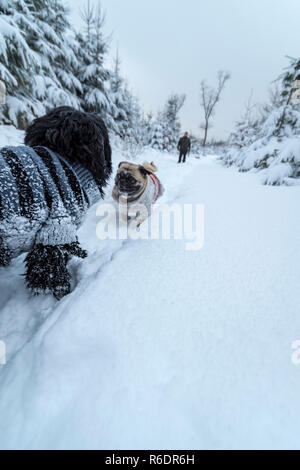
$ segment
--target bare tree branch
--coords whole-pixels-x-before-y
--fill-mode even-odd
[[[200,126],[205,132],[203,143],[203,146],[205,146],[207,141],[207,136],[211,118],[214,116],[216,106],[221,99],[221,95],[224,89],[226,83],[230,78],[230,73],[225,71],[219,71],[217,79],[217,85],[216,89],[209,86],[205,80],[202,81],[200,85],[200,100],[201,106],[203,110],[204,116],[204,123]]]

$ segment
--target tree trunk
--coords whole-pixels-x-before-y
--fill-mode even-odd
[[[203,147],[207,146],[206,145],[208,132],[208,122],[206,122],[205,128],[205,132],[203,142]]]

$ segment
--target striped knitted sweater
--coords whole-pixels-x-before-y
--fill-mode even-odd
[[[21,147],[5,147],[0,150],[0,243],[3,249],[8,249],[13,257],[30,250],[34,245],[40,244],[50,246],[71,244],[77,241],[76,231],[81,222],[87,209],[101,198],[100,191],[90,172],[78,164],[71,164],[63,157],[44,147],[36,147],[32,148],[23,146]]]

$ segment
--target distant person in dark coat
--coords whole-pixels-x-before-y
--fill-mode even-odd
[[[188,136],[188,132],[185,132],[184,136],[179,140],[178,145],[177,147],[180,153],[178,163],[182,163],[181,162],[185,163],[187,154],[190,152],[191,148],[191,142]]]

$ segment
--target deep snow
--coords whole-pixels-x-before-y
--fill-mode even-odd
[[[0,270],[0,339],[7,342],[7,365],[0,367],[0,448],[42,448],[159,449],[256,448],[299,448],[299,415],[300,369],[291,363],[291,343],[300,337],[299,303],[300,249],[299,187],[264,187],[255,174],[239,174],[233,169],[224,169],[214,157],[191,158],[185,166],[177,165],[175,156],[150,151],[139,158],[154,160],[160,169],[159,175],[166,189],[162,202],[205,204],[205,246],[200,252],[186,252],[185,241],[100,241],[96,236],[97,206],[91,209],[80,232],[80,241],[89,251],[89,259],[72,264],[76,286],[72,294],[58,303],[49,297],[30,299],[24,288],[22,259],[15,260],[11,268]],[[123,157],[116,152],[116,161]],[[5,144],[2,132],[0,144]]]

